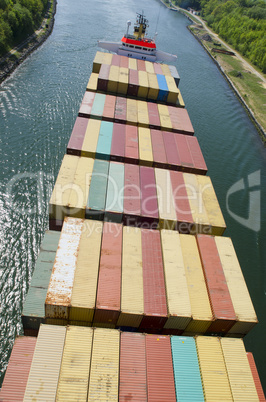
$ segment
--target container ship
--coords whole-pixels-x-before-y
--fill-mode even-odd
[[[16,338],[0,394],[0,401],[112,401],[232,401],[236,400],[261,401],[265,399],[253,355],[245,350],[243,338],[257,323],[257,317],[231,239],[223,236],[226,226],[200,147],[178,86],[180,78],[175,66],[123,55],[96,51],[92,70],[55,184],[49,204],[49,227],[44,236],[22,313],[24,335]]]

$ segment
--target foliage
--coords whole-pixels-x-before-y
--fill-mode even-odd
[[[209,26],[223,38],[228,43],[235,49],[250,60],[253,64],[258,66],[266,74],[266,4],[264,0],[201,0],[202,15],[206,20]]]
[[[16,44],[24,40],[29,35],[31,35],[41,22],[49,0],[0,0],[0,57]]]

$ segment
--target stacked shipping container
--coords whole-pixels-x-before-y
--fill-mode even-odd
[[[242,400],[265,400],[251,356],[247,356],[241,339],[258,321],[231,240],[222,236],[226,226],[210,178],[206,176],[207,168],[178,87],[179,77],[175,67],[98,52],[93,63],[93,70],[69,142],[50,202],[50,228],[63,231],[46,231],[22,315],[24,332],[35,336],[40,328],[36,345],[26,337],[17,340],[12,353],[20,357],[25,347],[30,349],[23,372],[12,357],[0,397],[9,400],[116,400],[156,401],[167,400],[201,401]],[[223,334],[224,338],[205,336],[190,337],[196,334]],[[22,384],[13,390],[14,373]],[[138,331],[143,333],[121,332],[114,328],[130,331]]]
[[[20,338],[25,345],[31,340],[30,352],[24,371],[20,364],[17,370],[16,363],[20,358],[16,342],[0,396],[2,401],[26,401],[30,400],[61,401],[113,401],[188,401],[236,401],[241,400],[254,401],[265,400],[258,377],[255,384],[253,377],[254,363],[250,364],[242,340],[230,338],[169,336],[123,332],[113,329],[47,325],[42,324],[37,338]],[[22,351],[28,351],[28,346]]]

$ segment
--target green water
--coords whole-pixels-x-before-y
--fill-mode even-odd
[[[232,238],[260,322],[245,339],[246,348],[254,354],[261,378],[266,388],[266,350],[264,342],[266,327],[266,246],[266,230],[264,225],[266,221],[266,152],[255,129],[235,96],[215,65],[187,29],[188,20],[183,16],[165,9],[158,0],[146,0],[145,4],[139,0],[101,1],[101,8],[94,1],[76,0],[59,0],[53,33],[44,44],[23,63],[11,77],[0,86],[0,223],[1,291],[0,334],[1,340],[1,373],[5,370],[15,335],[22,332],[20,315],[44,231],[48,226],[48,201],[72,130],[91,70],[92,64],[97,48],[97,39],[114,40],[119,41],[125,30],[127,20],[135,21],[135,12],[144,11],[150,23],[149,35],[158,32],[157,43],[158,48],[178,55],[176,66],[181,78],[180,89],[200,144],[228,227],[226,234]],[[227,192],[237,182],[231,193]],[[249,199],[254,201],[250,208]]]

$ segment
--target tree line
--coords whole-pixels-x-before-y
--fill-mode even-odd
[[[35,29],[39,27],[41,23],[48,4],[48,0],[0,0],[0,57],[2,56],[17,44],[21,42],[34,32]]]
[[[264,74],[266,71],[266,2],[263,0],[229,0],[225,1],[221,0],[175,0],[174,3],[184,8],[190,7],[200,11],[201,16],[206,20],[208,25],[223,39],[241,54],[249,59],[252,63],[260,68]]]

